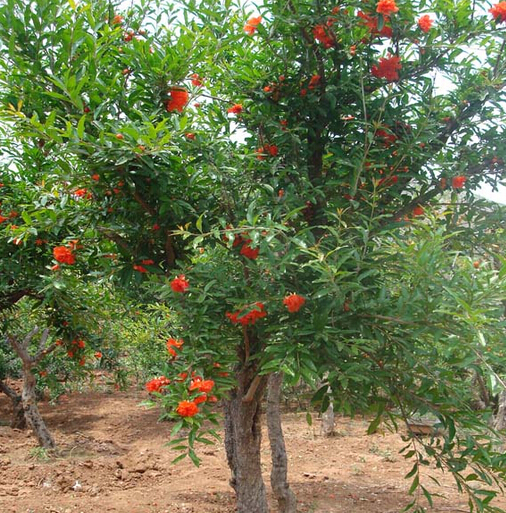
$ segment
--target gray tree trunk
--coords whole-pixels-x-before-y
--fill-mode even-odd
[[[230,483],[236,493],[237,513],[268,513],[266,493],[262,475],[260,452],[261,442],[261,401],[265,391],[267,380],[267,376],[258,376],[255,364],[244,363],[236,374],[237,382],[237,387],[230,392],[229,398],[225,403],[225,445],[228,463],[231,470],[231,478]]]
[[[332,399],[326,411],[322,414],[321,434],[322,436],[329,437],[334,435],[335,427],[335,418]]]
[[[296,498],[289,486],[287,478],[287,459],[286,448],[282,428],[280,410],[281,390],[283,379],[283,373],[275,373],[270,375],[268,381],[267,404],[267,419],[268,433],[271,449],[272,467],[270,479],[274,496],[277,500],[279,513],[296,513],[297,509],[297,503]]]
[[[499,395],[498,402],[498,409],[497,413],[495,417],[494,428],[498,430],[502,430],[506,429],[506,390],[502,390]]]
[[[28,348],[32,338],[38,331],[37,327],[27,335],[23,341],[19,341],[13,338],[9,337],[9,341],[16,354],[21,358],[23,366],[22,368],[23,376],[22,404],[27,424],[33,431],[37,439],[40,446],[47,449],[54,449],[56,444],[39,412],[37,405],[35,389],[36,385],[36,380],[33,369],[45,355],[52,351],[57,346],[53,345],[46,349],[46,344],[48,336],[48,329],[43,332],[38,345],[38,349],[34,356],[29,353]]]

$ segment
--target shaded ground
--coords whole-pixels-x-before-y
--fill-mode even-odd
[[[168,440],[171,424],[157,422],[158,411],[145,410],[137,405],[147,397],[143,391],[110,394],[94,392],[63,397],[57,406],[42,404],[42,411],[59,445],[65,448],[65,457],[44,461],[30,433],[13,430],[6,425],[9,417],[8,402],[0,395],[0,513],[184,513],[234,513],[233,497],[228,484],[228,473],[223,444],[201,448],[202,464],[198,469],[185,460],[175,465],[169,463],[176,455],[163,444]],[[285,433],[290,460],[290,480],[300,502],[300,513],[398,513],[410,500],[407,491],[409,484],[403,477],[413,465],[397,453],[404,444],[399,436],[389,433],[366,436],[367,422],[357,419],[339,418],[337,424],[338,436],[328,439],[319,437],[319,423],[308,427],[304,414],[285,414],[284,419]],[[451,479],[444,477],[442,487],[436,490],[447,498],[435,500],[436,511],[455,512],[466,511],[466,498],[454,492]],[[269,450],[265,443],[263,450],[267,483],[269,467]],[[497,504],[506,507],[506,500],[502,498]]]

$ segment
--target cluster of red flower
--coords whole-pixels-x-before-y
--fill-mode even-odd
[[[258,26],[261,22],[262,20],[262,16],[257,16],[259,17],[252,17],[248,19],[246,24],[244,26],[244,31],[249,35],[253,35],[255,32]]]
[[[380,58],[378,66],[373,65],[371,71],[373,76],[380,78],[384,78],[390,82],[399,80],[398,71],[403,68],[400,62],[400,57],[396,56],[391,56],[390,54],[385,58]]]
[[[290,313],[294,313],[299,311],[306,302],[305,298],[295,293],[293,293],[283,298],[283,303],[287,308]]]
[[[315,39],[316,40],[323,44],[326,49],[336,46],[336,40],[335,35],[331,28],[334,20],[328,20],[326,24],[319,24],[314,27],[312,32]]]
[[[181,113],[183,109],[187,104],[189,100],[189,95],[186,89],[182,87],[172,87],[169,92],[170,99],[166,103],[166,110],[169,112],[177,111]]]
[[[278,148],[276,145],[264,144],[264,145],[256,150],[258,160],[263,160],[265,159],[265,155],[269,155],[273,157],[277,156],[278,154]]]
[[[167,377],[163,376],[159,376],[159,377],[153,379],[147,382],[145,386],[146,390],[151,393],[152,392],[160,392],[162,388],[169,385],[170,381]]]
[[[82,350],[87,346],[83,340],[78,340],[74,339],[71,343],[71,348],[67,351],[67,355],[71,358],[79,358],[79,362],[78,362],[80,366],[84,366],[86,361]],[[57,340],[56,344],[59,345],[58,342],[62,342]]]
[[[254,260],[258,258],[259,252],[259,248],[252,248],[250,244],[252,240],[248,238],[244,238],[243,235],[247,236],[246,232],[241,235],[236,235],[232,245],[234,248],[242,245],[240,250],[240,254],[245,257]]]
[[[197,392],[200,394],[193,398],[193,402],[197,405],[204,402],[216,402],[217,398],[214,396],[208,396],[208,395],[214,387],[215,384],[213,380],[204,380],[199,377],[195,377],[191,382],[189,388],[190,392],[194,393]]]
[[[53,249],[53,256],[58,262],[70,265],[74,264],[76,261],[75,256],[71,248],[64,246],[58,246]]]
[[[499,23],[506,22],[506,1],[502,1],[492,6],[489,10],[496,22],[497,23]]]
[[[176,278],[171,281],[170,286],[173,291],[177,293],[184,293],[189,286],[190,285],[188,280],[186,279],[184,274],[177,276]]]
[[[244,326],[253,325],[259,319],[266,317],[267,313],[265,310],[264,304],[260,302],[253,303],[254,304],[239,310],[233,313],[227,312],[226,315],[232,323],[237,324],[239,323]]]
[[[179,350],[182,347],[184,343],[183,339],[181,339],[177,340],[173,338],[169,338],[166,343],[166,346],[169,353],[172,357],[177,357],[177,351],[175,350]]]
[[[243,110],[243,106],[240,104],[234,104],[233,106],[227,109],[227,112],[233,114],[241,114]]]

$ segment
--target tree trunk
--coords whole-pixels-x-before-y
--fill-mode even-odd
[[[228,463],[231,470],[231,478],[230,483],[236,493],[237,513],[268,513],[268,509],[265,486],[262,478],[260,448],[261,444],[261,402],[266,386],[267,376],[258,376],[256,372],[256,365],[244,364],[237,373],[237,387],[230,392],[229,398],[225,403],[225,444]]]
[[[502,390],[499,395],[498,402],[498,409],[497,413],[495,417],[494,428],[498,430],[502,430],[506,429],[506,390]]]
[[[267,418],[268,432],[271,449],[272,465],[271,475],[270,479],[273,492],[278,504],[278,509],[279,513],[296,513],[297,509],[297,503],[296,498],[289,486],[287,479],[287,459],[286,448],[283,435],[280,411],[281,389],[283,378],[283,373],[274,373],[269,376],[268,384],[267,403]]]
[[[0,391],[4,392],[11,400],[13,409],[10,427],[14,429],[26,429],[26,419],[25,419],[21,396],[16,393],[16,391],[9,387],[7,384],[0,380]]]
[[[44,330],[38,344],[38,348],[34,356],[31,355],[28,348],[33,337],[38,332],[38,328],[34,328],[25,338],[22,342],[8,336],[9,342],[16,353],[22,361],[23,365],[22,369],[23,373],[23,388],[21,397],[23,409],[27,424],[33,431],[37,439],[40,446],[47,449],[54,449],[56,445],[41,416],[37,406],[35,387],[36,387],[36,380],[33,369],[42,359],[46,355],[55,349],[55,344],[46,349],[46,344],[48,336],[48,329]]]
[[[22,402],[26,420],[28,425],[33,431],[37,439],[40,446],[46,449],[54,449],[56,445],[54,440],[46,426],[46,425],[40,414],[37,404],[35,386],[36,388],[36,379],[32,371],[32,365],[23,365],[23,381]]]
[[[326,437],[330,437],[334,435],[335,422],[335,418],[332,399],[326,411],[323,413],[322,418],[321,431],[321,435]]]

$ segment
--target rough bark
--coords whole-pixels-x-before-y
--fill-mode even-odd
[[[274,373],[269,376],[267,398],[267,419],[268,433],[271,449],[272,467],[270,479],[272,490],[278,504],[278,509],[279,513],[296,513],[297,509],[297,503],[295,495],[290,488],[287,479],[287,457],[286,448],[283,435],[280,411],[281,389],[283,378],[283,373]]]
[[[495,417],[494,428],[498,430],[502,430],[506,429],[506,390],[502,390],[499,395],[498,402],[498,409],[497,413]]]
[[[33,431],[37,439],[40,446],[47,449],[54,449],[56,444],[39,412],[37,405],[35,389],[36,385],[36,378],[33,372],[34,367],[38,364],[43,357],[54,349],[55,344],[46,349],[46,344],[48,336],[48,329],[43,332],[38,345],[38,349],[33,357],[29,352],[28,348],[32,338],[38,331],[37,327],[27,335],[23,341],[19,341],[13,338],[9,337],[9,341],[13,349],[22,361],[23,383],[23,388],[21,398],[24,412],[27,424]]]
[[[26,429],[26,421],[21,396],[4,382],[0,380],[0,391],[4,392],[11,400],[12,404],[13,411],[10,424],[11,428],[16,429]]]
[[[260,452],[261,438],[261,401],[265,391],[267,380],[266,376],[258,376],[255,364],[243,363],[237,373],[237,387],[230,392],[229,398],[225,403],[225,444],[228,463],[231,470],[231,478],[230,483],[236,493],[237,513],[268,513],[267,501],[265,487],[262,477]]]
[[[335,417],[334,412],[333,405],[332,401],[331,401],[326,411],[322,414],[321,434],[322,436],[329,437],[333,436],[335,431]]]

